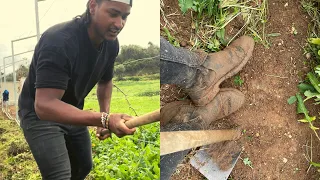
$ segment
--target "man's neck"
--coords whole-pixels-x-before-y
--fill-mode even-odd
[[[90,40],[94,47],[98,50],[99,50],[99,48],[104,39],[102,38],[98,35],[97,34],[93,27],[92,28],[92,24],[91,23],[87,29],[89,37]]]

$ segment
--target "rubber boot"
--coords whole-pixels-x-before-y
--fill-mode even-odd
[[[216,96],[219,91],[219,85],[225,80],[233,76],[239,72],[243,68],[250,58],[252,54],[254,47],[254,41],[251,37],[243,36],[237,39],[222,51],[215,53],[210,53],[202,65],[198,69],[196,78],[195,83],[192,87],[186,89],[191,99],[195,105],[199,106],[203,106],[209,103]]]
[[[210,123],[214,121],[222,118],[231,114],[236,111],[244,104],[245,98],[244,94],[239,91],[235,89],[229,88],[222,88],[219,92],[213,99],[212,101],[205,106],[195,106],[190,100],[182,101],[177,101],[170,103],[166,104],[161,110],[161,114],[160,119],[161,126],[168,126],[172,124],[177,124],[186,123],[197,122],[202,129],[206,129]]]

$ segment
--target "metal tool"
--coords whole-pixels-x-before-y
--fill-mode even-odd
[[[202,146],[190,160],[190,164],[194,167],[208,179],[211,180],[227,180],[228,176],[229,176],[241,153],[241,148],[232,153],[232,162],[227,170],[221,170],[216,162],[204,149],[207,148],[205,145],[231,140],[235,140],[239,138],[242,132],[238,130],[206,130],[204,131],[183,131],[161,132],[160,135],[160,140],[161,144],[160,149],[160,154],[164,155],[185,150]]]

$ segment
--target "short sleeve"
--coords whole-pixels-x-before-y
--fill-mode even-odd
[[[100,81],[104,82],[108,82],[109,81],[113,78],[114,72],[114,63],[119,52],[119,44],[118,40],[115,40],[115,41],[109,44],[108,49],[107,49],[110,55],[108,61],[109,62],[104,74],[100,80]]]
[[[44,50],[40,51],[38,56],[36,68],[36,78],[35,87],[38,88],[53,88],[66,90],[68,86],[68,81],[70,80],[71,70],[70,64],[68,59],[66,55],[63,55],[66,53],[55,51],[47,50]]]

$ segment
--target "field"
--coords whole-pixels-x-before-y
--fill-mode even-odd
[[[111,139],[100,141],[96,138],[94,128],[90,128],[92,143],[92,147],[94,163],[94,168],[87,178],[88,180],[95,179],[151,179],[159,179],[160,171],[159,158],[159,123],[155,123],[138,128],[134,135],[121,138],[115,136]],[[40,175],[35,162],[24,139],[22,132],[15,122],[8,120],[1,114],[0,133],[0,179],[15,179],[32,180],[41,179]],[[135,116],[134,110],[139,115],[155,110],[159,108],[159,80],[147,80],[141,77],[140,80],[132,81],[120,81],[114,83],[121,91],[114,87],[111,106],[111,113],[126,113]],[[96,101],[95,88],[91,93],[86,97],[84,110],[98,110],[98,102]]]

